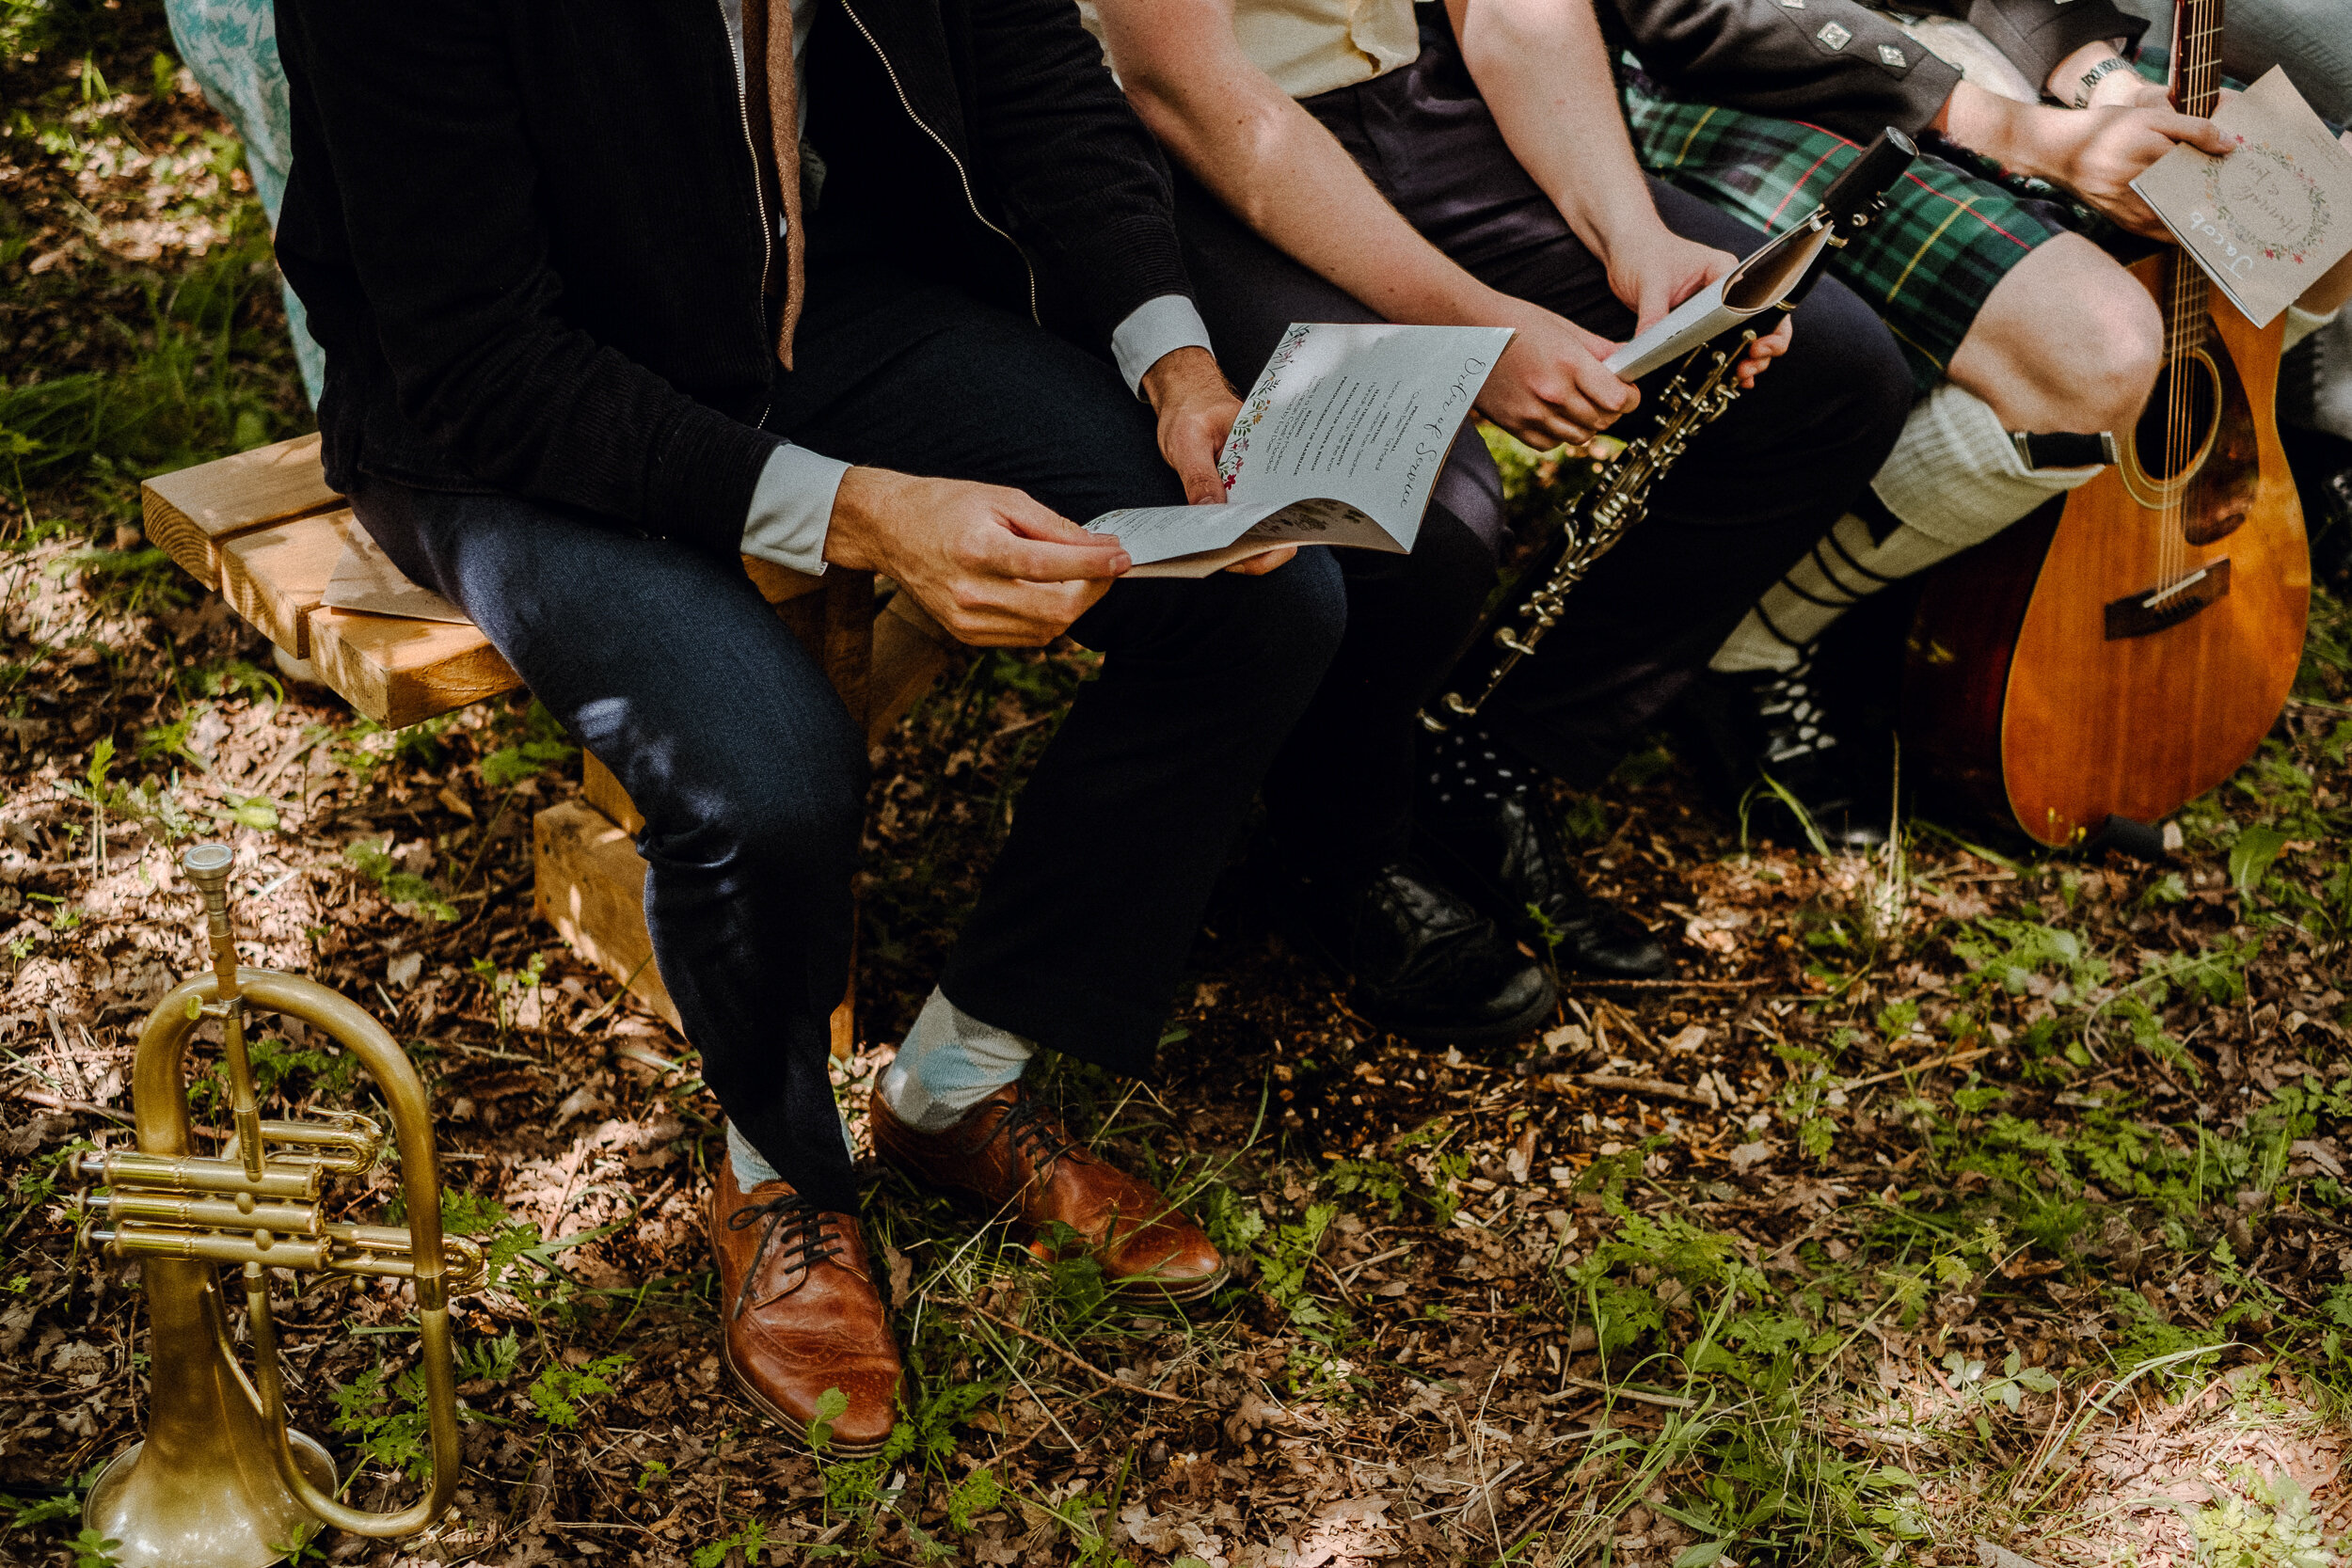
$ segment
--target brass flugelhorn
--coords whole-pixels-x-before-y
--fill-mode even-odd
[[[203,895],[214,970],[173,987],[147,1019],[133,1067],[137,1151],[98,1150],[78,1155],[73,1174],[87,1188],[72,1199],[87,1241],[140,1261],[150,1323],[148,1434],[110,1461],[87,1495],[83,1521],[113,1541],[122,1568],[260,1568],[292,1553],[324,1525],[376,1538],[414,1534],[445,1512],[462,1474],[448,1299],[481,1284],[483,1254],[471,1242],[441,1234],[439,1179],[426,1087],[407,1056],[381,1025],[344,996],[306,977],[238,966],[228,904],[230,848],[204,843],[183,852],[182,865]],[[368,1512],[338,1501],[335,1464],[324,1446],[289,1427],[267,1272],[275,1269],[405,1278],[414,1281],[432,1460],[424,1495],[398,1512]],[[328,1222],[322,1190],[327,1178],[364,1175],[383,1152],[387,1133],[372,1117],[345,1111],[302,1120],[262,1120],[246,1045],[247,1013],[283,1015],[322,1032],[368,1069],[389,1111],[407,1221],[398,1227]],[[220,1022],[234,1139],[215,1157],[193,1154],[185,1061],[192,1036],[208,1019]],[[231,1342],[219,1275],[223,1264],[240,1268],[255,1365],[249,1379]]]

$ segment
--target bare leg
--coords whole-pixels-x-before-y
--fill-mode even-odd
[[[2061,234],[2038,246],[1992,290],[1947,368],[1950,381],[1989,404],[2006,429],[2042,432],[2122,430],[2135,422],[2160,369],[2163,323],[2153,299],[2104,251],[2079,235]]]

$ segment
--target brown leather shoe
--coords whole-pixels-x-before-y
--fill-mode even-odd
[[[1073,1142],[1057,1117],[1016,1082],[993,1093],[950,1128],[936,1133],[920,1132],[896,1117],[878,1090],[871,1101],[869,1129],[876,1154],[916,1182],[982,1214],[1003,1213],[1041,1261],[1052,1256],[1039,1233],[1058,1221],[1082,1238],[1078,1251],[1097,1259],[1109,1284],[1186,1304],[1208,1295],[1226,1282],[1229,1271],[1224,1259],[1201,1230],[1156,1191]]]
[[[850,1403],[833,1424],[827,1456],[861,1460],[880,1451],[895,1425],[901,1370],[899,1353],[876,1289],[858,1222],[851,1214],[818,1211],[783,1180],[761,1182],[746,1193],[738,1186],[731,1162],[721,1159],[708,1227],[717,1262],[726,1362],[748,1400],[802,1440],[825,1391],[838,1388]]]

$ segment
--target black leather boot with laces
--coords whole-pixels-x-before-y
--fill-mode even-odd
[[[1766,778],[1785,791],[1831,847],[1864,848],[1885,842],[1890,816],[1885,788],[1858,775],[1877,748],[1856,745],[1842,732],[1816,670],[1817,643],[1803,650],[1790,670],[1703,674],[1685,702],[1706,736],[1720,786],[1733,810],[1745,799],[1749,835],[1801,846],[1810,841],[1803,823]]]
[[[1292,930],[1316,957],[1349,980],[1348,1006],[1375,1026],[1411,1040],[1474,1045],[1512,1039],[1550,1012],[1556,996],[1549,974],[1490,920],[1416,860],[1405,858],[1355,880],[1300,879],[1291,887]]]
[[[1496,921],[1503,931],[1539,954],[1548,951],[1561,971],[1610,978],[1657,978],[1671,973],[1674,964],[1665,950],[1639,922],[1587,894],[1568,854],[1543,788],[1541,770],[1500,739],[1476,726],[1459,726],[1428,745],[1416,810],[1419,843],[1430,866]]]
[[[1463,810],[1440,809],[1425,815],[1421,826],[1425,857],[1455,886],[1465,890],[1508,931],[1539,954],[1548,946],[1562,971],[1607,978],[1658,978],[1671,974],[1674,964],[1665,949],[1638,921],[1585,892],[1566,853],[1547,801],[1536,787],[1526,785]]]

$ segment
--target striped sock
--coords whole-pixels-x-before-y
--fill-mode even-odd
[[[1889,583],[1908,578],[1998,533],[2051,499],[2088,482],[2100,467],[2028,469],[1993,409],[1974,395],[1947,382],[1938,386],[1914,411],[1867,496],[1761,596],[1710,661],[1710,669],[1724,673],[1794,669],[1807,647],[1853,605]]]

